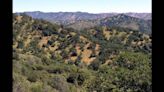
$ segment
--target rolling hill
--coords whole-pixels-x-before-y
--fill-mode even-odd
[[[151,92],[152,88],[151,77],[151,52],[152,48],[151,43],[152,38],[151,35],[135,30],[124,27],[108,26],[105,25],[95,26],[81,30],[75,29],[49,22],[49,21],[38,19],[33,18],[25,14],[13,14],[13,92]],[[138,19],[125,16],[126,15],[116,15],[116,21],[119,16],[120,23],[125,20],[133,20],[138,21]],[[112,20],[115,20],[115,17],[111,17]],[[104,23],[109,23],[108,20]],[[100,21],[101,24],[105,22]]]

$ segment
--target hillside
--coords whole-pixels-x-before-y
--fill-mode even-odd
[[[103,26],[114,27],[118,27],[127,28],[133,30],[138,30],[145,33],[149,33],[150,34],[152,29],[151,22],[151,20],[145,20],[141,19],[128,16],[124,14],[118,14],[120,15],[116,15],[112,17],[108,17],[103,19],[89,20],[76,21],[76,22],[66,25],[67,27],[72,28],[77,30],[81,30],[87,28],[91,28],[97,26]]]
[[[110,26],[114,26],[126,28],[129,28],[133,30],[141,30],[139,31],[144,32],[151,33],[151,29],[152,31],[151,26],[151,20],[144,20],[137,18],[132,17],[122,14],[114,16],[113,17],[107,18],[100,20],[100,24],[98,25],[103,26],[103,25]]]
[[[137,30],[133,30],[128,28],[104,26],[101,25],[96,27],[88,28],[78,31],[78,29],[68,28],[68,27],[48,22],[44,20],[38,19],[34,19],[25,14],[13,14],[13,92],[151,92],[151,52],[151,39],[152,41],[151,35],[146,34],[141,32]]]
[[[134,13],[130,12],[132,13],[128,13],[124,14],[126,15],[137,18],[147,20],[151,20],[152,18],[152,17],[151,13]]]
[[[67,25],[67,27],[81,30],[81,29],[90,28],[97,26],[104,26],[115,27],[119,27],[126,28],[134,30],[138,30],[145,33],[151,34],[152,30],[151,32],[152,29],[151,20],[144,20],[137,18],[131,17],[124,14],[118,14],[120,15],[116,15],[112,17],[108,17],[103,19],[89,20],[77,21],[74,23]]]

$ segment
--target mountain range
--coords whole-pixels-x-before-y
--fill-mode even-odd
[[[132,12],[128,13],[96,13],[98,14],[83,12],[45,12],[35,11],[33,12],[23,12],[21,13],[26,13],[26,14],[31,16],[35,18],[39,18],[48,19],[52,20],[52,19],[56,21],[57,20],[92,20],[99,19],[103,18],[110,17],[120,14],[124,14],[128,16],[134,17],[146,20],[151,20],[151,13],[130,13]]]
[[[77,30],[81,30],[87,28],[89,28],[97,26],[102,26],[102,25],[106,26],[110,26],[110,27],[114,26],[126,28],[129,28],[133,30],[137,30],[148,33],[151,33],[151,13],[103,13],[95,14],[84,12],[48,12],[46,13],[38,11],[33,11],[35,12],[22,12],[32,17],[37,19],[41,19],[49,21],[52,23],[60,24],[61,25],[65,25],[66,27],[70,27],[75,29]],[[15,14],[19,14],[21,13],[17,13]]]

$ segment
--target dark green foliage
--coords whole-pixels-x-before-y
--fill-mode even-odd
[[[97,61],[92,62],[89,66],[90,69],[97,71],[98,70],[100,65],[101,65],[101,62],[97,60]]]
[[[89,91],[93,91],[95,90],[99,92],[113,92],[117,90],[119,92],[126,92],[132,90],[130,91],[141,92],[151,92],[152,88],[151,90],[152,83],[151,85],[151,69],[149,64],[150,60],[147,55],[141,53],[123,52],[119,58],[118,56],[118,58],[113,65],[100,67],[98,72],[97,73],[98,76],[97,77],[94,81],[93,80],[91,84],[89,87]]]
[[[80,73],[73,73],[75,74],[70,74],[68,78],[67,77],[67,82],[72,83],[79,86],[82,86],[84,82],[87,78],[85,75],[86,74]]]
[[[24,43],[21,41],[18,42],[18,47],[16,48],[21,48],[21,50],[24,46]]]
[[[27,75],[25,76],[28,76],[27,80],[31,82],[36,82],[38,77],[39,77],[37,72],[31,72]]]
[[[133,90],[144,92],[146,91],[147,92],[151,91],[151,67],[149,63],[151,62],[151,61],[147,55],[140,53],[133,53],[129,52],[125,52],[121,54],[119,58],[118,56],[117,62],[116,62],[113,64],[119,67],[124,70],[120,77],[124,78],[118,83],[123,83],[121,82],[125,81],[127,82],[124,82],[128,84],[124,84],[124,83],[119,86],[121,86],[126,85],[125,89],[127,88],[131,88]],[[124,76],[125,75],[127,76]]]
[[[48,45],[52,45],[53,41],[52,40],[48,40]]]
[[[60,76],[55,76],[52,80],[51,78],[51,82],[49,84],[54,88],[58,90],[60,91],[58,92],[69,92],[69,88],[68,84],[65,80],[64,77]]]

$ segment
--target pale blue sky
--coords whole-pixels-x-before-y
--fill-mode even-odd
[[[61,12],[59,11],[66,12],[74,12],[79,11],[83,12],[96,13],[101,13],[118,12],[122,13],[125,12],[147,12],[151,13],[151,0],[13,0],[13,12],[17,12],[32,11],[52,12]]]

